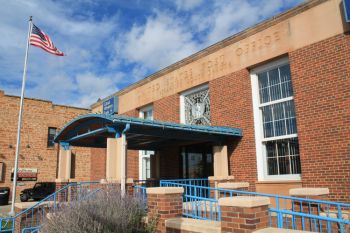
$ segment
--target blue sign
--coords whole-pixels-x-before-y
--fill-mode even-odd
[[[345,17],[346,22],[350,23],[350,0],[343,0],[344,11]]]
[[[115,96],[103,102],[103,114],[110,115],[116,114],[118,111],[118,98],[119,97]]]

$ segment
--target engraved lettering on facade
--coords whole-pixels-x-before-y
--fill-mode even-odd
[[[274,40],[277,41],[281,39],[280,36],[280,35],[279,31],[277,31],[273,33],[274,37]]]
[[[239,47],[240,48],[235,49],[237,50],[235,51],[237,56],[238,56],[242,55],[243,51],[243,49]]]
[[[269,36],[265,36],[264,38],[264,42],[266,46],[270,45],[271,41],[271,37]]]
[[[238,47],[234,49],[235,53],[237,56],[241,56],[243,54],[248,54],[257,50],[269,47],[275,42],[279,41],[281,38],[280,32],[279,31],[275,31],[270,35],[266,35],[262,36],[259,38],[248,43],[242,44],[243,45],[238,45]]]
[[[223,55],[222,54],[219,58],[219,60],[220,66],[219,64],[219,69],[221,72],[225,70],[226,68],[225,56]]]

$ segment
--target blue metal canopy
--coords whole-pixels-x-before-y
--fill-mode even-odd
[[[235,128],[212,126],[189,125],[166,122],[136,118],[118,115],[88,114],[79,117],[67,124],[58,134],[55,138],[55,142],[63,143],[67,143],[74,146],[93,147],[106,147],[106,139],[109,137],[119,137],[127,125],[130,127],[126,134],[129,149],[150,150],[154,150],[171,145],[185,145],[203,143],[207,143],[224,144],[226,140],[236,137],[241,137],[242,133],[241,129]]]

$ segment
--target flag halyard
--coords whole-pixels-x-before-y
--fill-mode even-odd
[[[41,30],[38,27],[33,24],[32,25],[32,30],[30,36],[30,44],[34,46],[38,47],[51,54],[59,56],[64,56],[65,54],[61,51],[56,48],[48,35],[47,35]]]

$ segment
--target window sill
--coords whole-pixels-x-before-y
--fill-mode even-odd
[[[257,181],[256,184],[287,184],[285,183],[291,184],[296,183],[294,184],[302,183],[301,179],[299,180],[271,180],[261,181]]]
[[[287,181],[296,182],[300,182],[301,180],[301,174],[297,175],[277,175],[265,176],[258,180],[260,181],[257,182],[289,182]]]

